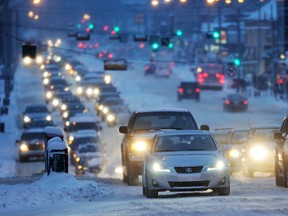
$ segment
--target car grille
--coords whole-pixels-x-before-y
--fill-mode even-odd
[[[175,169],[177,173],[188,173],[186,174],[195,173],[200,173],[202,171],[203,167],[204,166],[197,166],[193,167],[174,167],[174,169]]]
[[[171,188],[176,187],[202,187],[200,186],[204,187],[203,186],[207,187],[208,186],[210,181],[191,181],[189,182],[169,182],[170,187],[173,187]]]
[[[29,150],[44,150],[44,144],[42,143],[31,143],[33,144],[29,144]]]

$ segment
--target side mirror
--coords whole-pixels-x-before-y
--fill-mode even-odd
[[[119,128],[119,132],[125,134],[129,133],[128,132],[128,130],[127,126],[120,126]]]
[[[209,131],[210,129],[208,125],[201,125],[200,128],[200,130]]]
[[[274,132],[274,139],[277,140],[283,140],[286,138],[284,137],[283,137],[281,132]]]

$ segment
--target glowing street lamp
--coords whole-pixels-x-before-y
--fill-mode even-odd
[[[157,0],[152,0],[151,3],[152,6],[155,7],[159,5],[159,1]]]
[[[28,15],[31,19],[34,15],[33,11],[29,11]]]
[[[33,0],[33,4],[35,5],[39,5],[41,2],[41,0]]]

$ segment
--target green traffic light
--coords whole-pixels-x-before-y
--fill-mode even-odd
[[[119,26],[115,26],[114,29],[115,32],[119,32],[120,31],[120,27]]]
[[[214,31],[213,34],[213,38],[217,39],[220,38],[220,33],[218,31]]]
[[[239,66],[241,62],[240,63],[240,59],[236,58],[235,57],[234,62],[235,66]]]
[[[183,33],[181,30],[177,30],[176,35],[180,37],[181,35],[182,37]]]
[[[88,28],[89,27],[91,29],[95,28],[94,27],[94,25],[93,24],[89,24]]]
[[[174,44],[170,42],[168,46],[169,48],[173,48],[174,46]]]
[[[152,46],[153,50],[157,50],[159,48],[159,44],[155,42],[152,44]]]

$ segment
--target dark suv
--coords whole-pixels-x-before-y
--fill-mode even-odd
[[[286,188],[288,187],[288,141],[287,137],[288,133],[288,116],[286,116],[283,120],[280,129],[281,130],[274,133],[274,139],[276,140],[276,144],[274,153],[275,159],[275,177],[276,185],[278,186],[282,186]]]
[[[143,110],[135,111],[131,116],[128,122],[127,126],[119,126],[119,132],[124,134],[124,136],[121,145],[121,151],[123,171],[123,182],[127,182],[128,185],[138,185],[138,176],[141,175],[143,162],[146,152],[150,150],[152,144],[153,138],[158,131],[167,129],[170,130],[193,130],[198,129],[196,122],[189,110],[183,109],[161,109],[157,110]],[[201,128],[203,130],[209,130],[209,127],[206,125],[202,125]]]
[[[181,82],[179,86],[178,85],[177,97],[178,101],[181,101],[183,99],[196,99],[196,101],[199,101],[200,99],[200,88],[198,82]]]

